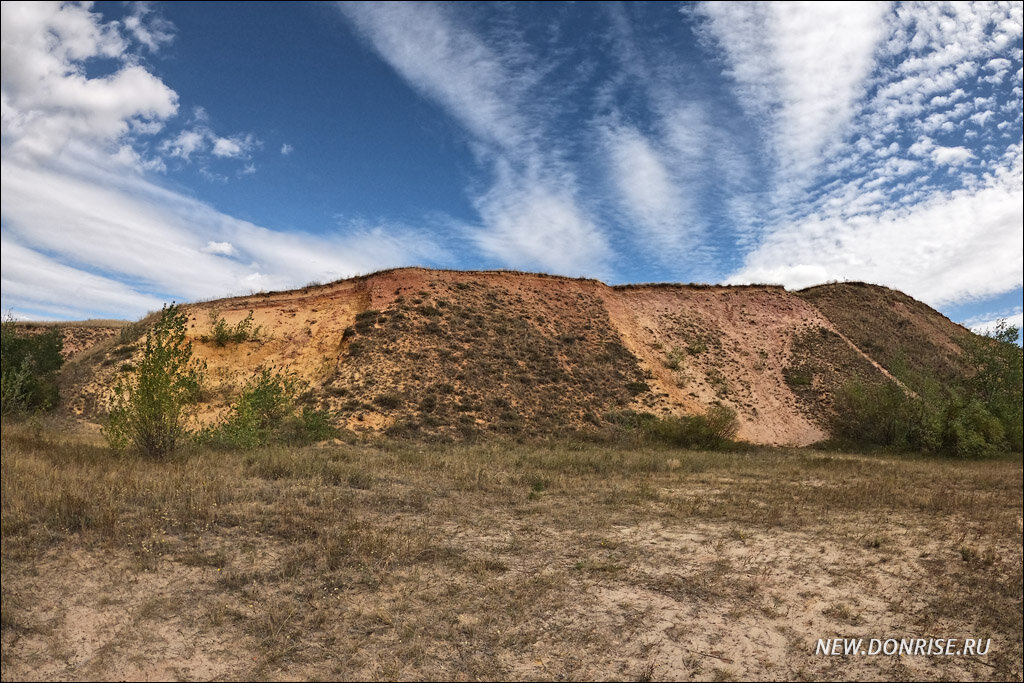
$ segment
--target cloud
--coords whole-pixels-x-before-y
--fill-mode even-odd
[[[237,254],[237,251],[233,245],[229,242],[221,242],[209,241],[205,247],[201,250],[205,253],[226,256],[233,256]]]
[[[996,331],[1001,323],[1017,328],[1019,331],[1024,329],[1024,315],[1019,308],[1012,311],[1007,311],[999,313],[987,313],[980,316],[976,316],[964,322],[964,325],[977,334],[986,335],[990,335]],[[1018,333],[1018,342],[1020,339],[1020,333]]]
[[[912,207],[869,211],[858,215],[844,216],[838,211],[828,215],[813,215],[793,225],[774,230],[759,248],[748,254],[744,265],[728,282],[778,282],[794,289],[833,280],[861,280],[893,286],[933,306],[986,297],[1021,287],[1024,276],[1024,240],[1020,228],[1024,220],[1024,175],[1021,171],[1021,147],[1016,146],[1008,166],[1001,167],[978,188],[958,190],[947,194],[935,193]]]
[[[423,95],[439,103],[475,136],[506,151],[514,151],[529,138],[529,123],[514,104],[530,81],[528,75],[510,69],[505,60],[467,27],[460,25],[452,16],[452,6],[402,2],[380,3],[342,2],[337,5],[342,13],[383,58],[413,87]]]
[[[138,292],[121,282],[57,262],[12,240],[5,234],[2,239],[2,307],[4,311],[19,310],[25,317],[56,319],[81,319],[93,317],[120,318],[129,312],[138,318],[147,311],[158,310],[163,302],[158,298]]]
[[[724,50],[728,73],[737,84],[740,104],[769,131],[769,142],[785,175],[800,177],[816,165],[827,146],[841,137],[857,110],[856,105],[865,92],[865,85],[874,65],[873,54],[884,36],[888,3],[874,2],[844,3],[738,3],[716,2],[701,4],[696,13],[705,19],[704,36]]]
[[[252,135],[237,135],[229,138],[222,137],[218,137],[213,140],[212,155],[224,158],[247,158],[251,152],[258,144]]]
[[[695,211],[686,202],[672,173],[665,160],[649,139],[633,126],[623,125],[604,130],[604,144],[609,158],[613,183],[628,214],[629,220],[640,227],[641,238],[645,245],[666,260],[676,259],[692,233]]]
[[[174,39],[175,26],[155,12],[149,2],[136,2],[131,5],[130,13],[123,20],[123,24],[132,37],[151,52],[156,52],[164,45],[171,43]]]
[[[481,225],[465,227],[467,238],[485,254],[506,266],[541,269],[564,274],[603,271],[608,254],[607,239],[580,202],[575,178],[563,163],[559,143],[544,135],[548,123],[539,81],[541,69],[532,67],[532,59],[514,39],[489,37],[487,41],[458,19],[454,6],[419,3],[341,3],[337,6],[362,38],[417,92],[438,104],[469,133],[474,154],[491,172],[493,181],[487,190],[472,189],[469,196],[479,215]]]
[[[175,136],[164,140],[159,147],[160,151],[171,158],[177,158],[190,162],[194,156],[212,156],[223,159],[248,159],[261,144],[252,134],[239,134],[228,137],[219,136],[204,123],[181,131]]]
[[[131,60],[126,43],[114,25],[101,23],[99,16],[82,5],[41,3],[2,3],[2,135],[4,156],[42,159],[53,158],[71,144],[108,145],[135,131],[160,124],[177,113],[178,95],[159,79]],[[109,75],[88,77],[83,65],[89,59],[114,60],[116,64]]]
[[[280,152],[283,156],[288,156],[294,151],[294,147],[290,144],[286,143],[282,145]]]
[[[959,165],[964,163],[971,159],[974,155],[971,151],[964,147],[944,147],[938,146],[931,150],[931,156],[933,161],[938,164],[949,165]]]
[[[330,236],[278,232],[227,216],[196,200],[165,189],[139,177],[127,177],[97,169],[88,174],[23,166],[2,160],[3,192],[0,201],[4,218],[4,277],[21,284],[10,292],[26,292],[21,270],[8,272],[8,242],[17,245],[21,254],[31,251],[43,270],[56,273],[74,270],[100,274],[112,286],[119,282],[137,292],[149,292],[145,300],[172,298],[190,300],[245,293],[254,289],[295,287],[312,280],[327,281],[384,267],[431,261],[445,256],[428,236],[403,227],[357,229]],[[55,276],[46,282],[54,287],[35,294],[36,306],[45,298],[53,308],[70,295]],[[125,310],[123,315],[139,314],[145,311],[137,305]],[[61,226],[58,230],[40,226]]]
[[[164,141],[161,146],[161,150],[171,157],[180,158],[188,161],[194,153],[203,149],[206,143],[206,137],[205,133],[199,130],[183,130],[176,137]]]
[[[606,239],[599,229],[581,213],[574,198],[537,180],[524,180],[504,165],[499,172],[499,179],[488,193],[476,199],[476,206],[486,227],[470,229],[471,240],[486,254],[504,263],[526,268],[574,276],[609,273],[610,250]]]
[[[195,199],[160,185],[147,174],[164,169],[163,160],[144,153],[151,143],[140,138],[159,132],[177,111],[177,94],[136,62],[128,38],[85,5],[3,3],[3,155],[0,159],[0,209],[3,219],[3,306],[49,317],[138,316],[171,299],[190,300],[229,295],[264,288],[289,288],[314,280],[329,280],[383,267],[428,262],[446,255],[423,233],[401,226],[384,225],[356,228],[325,235],[273,231],[224,214]],[[197,107],[188,126],[155,147],[169,159],[193,160],[205,156],[245,159],[260,142],[250,135],[220,136],[211,131],[205,111]],[[139,23],[124,29],[149,50],[169,41],[169,24],[157,35],[153,17],[136,8]],[[86,77],[83,61],[100,58],[116,60],[106,77]]]

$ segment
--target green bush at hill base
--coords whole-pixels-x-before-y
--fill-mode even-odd
[[[204,431],[200,436],[200,441],[216,447],[245,450],[251,450],[273,442],[301,445],[332,438],[336,432],[327,413],[305,405],[300,412],[295,405],[298,381],[279,372],[264,368],[249,380],[225,421]]]
[[[940,385],[933,381],[916,381],[921,390],[914,396],[895,383],[875,384],[855,381],[847,383],[837,395],[833,431],[839,443],[857,446],[865,445],[903,450],[916,450],[964,458],[984,458],[1008,451],[1022,452],[1022,350],[1016,343],[1019,330],[1002,321],[991,336],[970,338],[963,351],[975,373],[962,382]]]
[[[645,441],[664,444],[680,448],[710,450],[721,450],[734,445],[734,439],[738,429],[738,421],[735,411],[725,406],[716,405],[710,407],[704,415],[674,416],[659,417],[649,413],[626,411],[611,414],[607,416],[609,421],[626,434],[637,436]]]
[[[63,333],[58,327],[33,335],[20,335],[13,320],[7,319],[2,324],[0,335],[0,394],[2,398],[2,413],[5,417],[38,410],[51,410],[58,404],[59,398],[57,374],[63,364]]]

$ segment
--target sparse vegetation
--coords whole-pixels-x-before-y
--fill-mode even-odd
[[[612,446],[581,442],[440,444],[375,440],[316,447],[265,446],[244,452],[197,450],[170,460],[123,458],[87,438],[15,424],[2,432],[4,677],[121,678],[128,671],[173,664],[181,678],[331,679],[607,679],[639,676],[678,679],[713,677],[725,665],[736,679],[758,677],[767,658],[779,678],[893,678],[891,658],[813,658],[815,638],[847,634],[852,625],[873,634],[898,621],[911,633],[970,633],[994,639],[986,657],[903,658],[902,677],[1014,679],[1021,668],[1021,476],[1019,459],[977,462],[766,449],[708,453],[656,445]],[[62,653],[87,624],[99,624],[68,658]],[[213,643],[200,659],[183,656],[199,643]]]
[[[214,309],[209,312],[210,322],[210,333],[200,338],[205,343],[211,342],[220,347],[224,347],[231,342],[236,344],[248,341],[258,341],[263,334],[262,326],[254,325],[254,313],[251,309],[247,316],[232,327],[220,314],[218,310]]]
[[[331,438],[338,432],[332,426],[330,416],[325,412],[306,405],[299,410],[295,404],[299,381],[273,369],[262,369],[249,380],[223,423],[213,426],[200,434],[200,442],[223,448],[250,450],[273,443],[303,445]]]
[[[739,426],[735,411],[725,406],[712,405],[704,415],[672,416],[659,417],[649,413],[639,413],[632,411],[625,411],[608,414],[608,421],[626,431],[623,435],[628,438],[638,439],[643,442],[664,444],[677,448],[685,448],[699,450],[721,450],[735,446],[734,439]]]

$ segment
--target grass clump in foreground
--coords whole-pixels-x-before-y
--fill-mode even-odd
[[[297,448],[274,445],[238,452],[193,447],[161,460],[113,453],[106,445],[49,428],[5,423],[2,436],[4,676],[124,677],[139,666],[174,666],[180,677],[553,679],[560,678],[700,678],[725,665],[737,678],[759,676],[767,660],[778,677],[1017,678],[1021,670],[1021,465],[1018,457],[984,461],[763,449],[717,452],[682,450],[659,443],[628,447],[580,443],[521,444],[498,441],[446,445],[382,440]],[[891,658],[813,658],[816,638],[846,635],[871,637],[891,634],[992,637],[992,654],[984,658],[903,658],[898,666]],[[59,647],[85,623],[101,624],[69,659]]]

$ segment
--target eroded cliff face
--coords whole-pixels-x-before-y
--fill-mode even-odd
[[[246,381],[264,367],[291,373],[309,388],[304,400],[331,411],[339,425],[357,429],[398,428],[405,432],[462,434],[471,430],[530,435],[553,434],[600,425],[610,412],[632,410],[664,414],[695,414],[716,403],[735,409],[740,423],[739,438],[761,444],[807,445],[827,437],[833,394],[850,377],[882,382],[895,381],[885,364],[899,355],[887,347],[875,355],[857,340],[918,333],[927,336],[927,346],[944,350],[930,360],[933,372],[955,372],[959,334],[967,332],[924,305],[885,288],[862,285],[832,285],[794,294],[774,286],[637,285],[610,287],[597,281],[501,271],[467,272],[405,268],[313,287],[187,305],[189,334],[196,355],[207,363],[207,388],[199,419],[208,423],[223,415]],[[73,359],[65,379],[65,401],[72,411],[86,419],[102,418],[116,374],[139,352],[140,343],[127,343],[118,335],[102,340]],[[219,346],[210,339],[214,322],[221,318],[232,327],[251,315],[252,338]],[[842,313],[855,306],[857,315]]]

